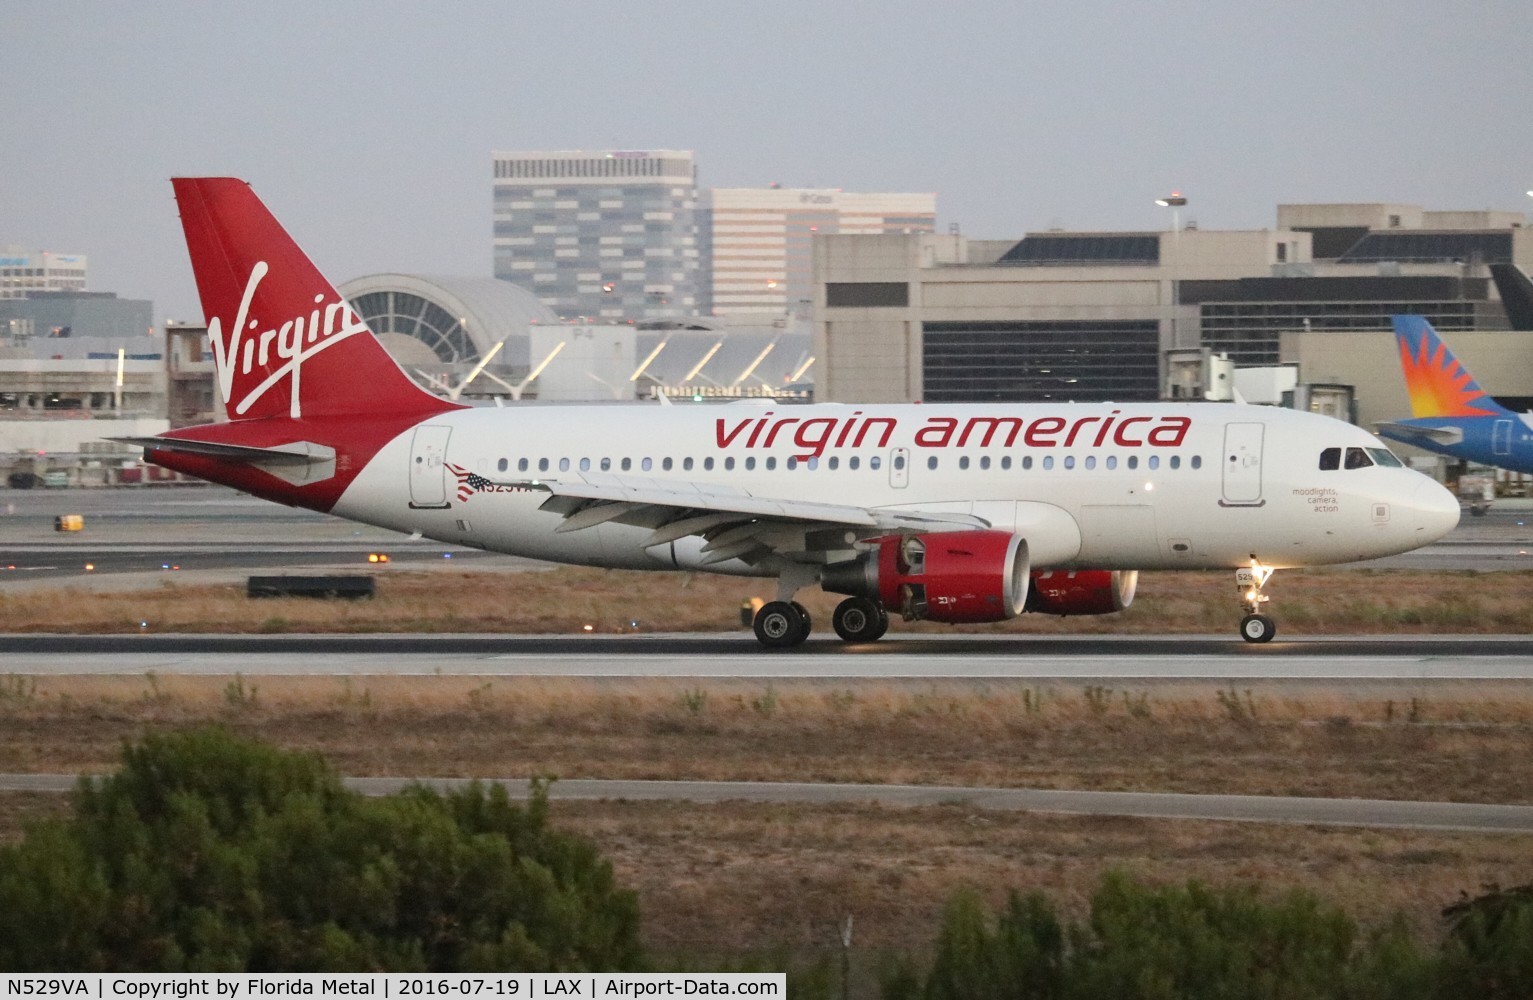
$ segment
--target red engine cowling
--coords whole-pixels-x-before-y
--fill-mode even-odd
[[[892,536],[876,540],[877,548],[854,561],[825,567],[821,582],[825,590],[877,599],[887,610],[900,613],[906,620],[923,619],[952,623],[1001,621],[1020,615],[1027,605],[1029,588],[1028,542],[1020,536],[1001,531],[978,530],[910,536]]]
[[[1132,604],[1137,586],[1137,571],[1086,570],[1082,571],[1053,571],[1037,572],[1032,575],[1026,611],[1064,616],[1105,614],[1124,610]]]

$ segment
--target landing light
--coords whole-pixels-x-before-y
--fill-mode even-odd
[[[1147,493],[1153,491],[1155,487],[1153,482],[1146,482],[1144,485],[1144,489]]]

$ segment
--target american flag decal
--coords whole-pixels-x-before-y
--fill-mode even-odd
[[[457,497],[458,502],[465,502],[472,494],[484,490],[494,484],[484,477],[451,463],[446,463],[446,466],[458,480]]]

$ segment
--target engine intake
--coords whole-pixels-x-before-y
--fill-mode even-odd
[[[1020,615],[1029,601],[1029,561],[1027,539],[1007,532],[981,530],[910,536],[892,536],[874,540],[877,547],[852,561],[830,565],[822,571],[821,584],[826,591],[876,599],[889,611],[897,611],[907,620],[925,619],[950,623],[1002,621]]]

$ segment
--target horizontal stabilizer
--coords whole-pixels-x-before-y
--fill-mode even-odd
[[[236,462],[265,465],[306,465],[334,460],[334,448],[307,442],[300,442],[268,447],[258,447],[164,437],[112,437],[108,440],[140,446],[152,450],[190,454]]]
[[[1434,427],[1394,422],[1382,422],[1375,425],[1377,432],[1383,435],[1397,439],[1414,439],[1431,442],[1439,445],[1450,446],[1462,444],[1464,437],[1463,429],[1455,426]]]

